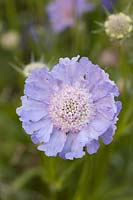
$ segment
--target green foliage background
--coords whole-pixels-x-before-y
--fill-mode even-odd
[[[99,1],[96,1],[97,5],[93,12],[87,13],[80,19],[75,27],[67,30],[59,34],[54,34],[49,30],[48,19],[44,8],[49,1],[47,0],[0,0],[0,20],[3,25],[3,29],[0,33],[0,37],[6,31],[14,30],[19,32],[21,39],[21,44],[15,49],[7,50],[0,46],[0,200],[55,200],[59,199],[72,200],[133,200],[133,125],[132,121],[133,113],[133,89],[132,85],[133,71],[133,35],[123,43],[120,51],[118,42],[110,41],[103,31],[93,34],[92,31],[101,29],[93,22],[98,21],[103,23],[106,18],[106,14]],[[31,142],[29,136],[25,134],[16,115],[16,107],[20,105],[20,96],[23,95],[23,88],[25,78],[11,67],[12,64],[20,68],[31,61],[32,54],[37,62],[43,56],[44,61],[50,67],[57,62],[59,57],[70,57],[78,55],[87,56],[95,63],[100,64],[109,73],[111,78],[117,82],[121,81],[123,86],[121,92],[120,98],[123,104],[123,108],[119,118],[118,127],[113,142],[108,146],[102,145],[97,154],[91,155],[87,155],[81,159],[70,161],[59,158],[52,158],[46,157],[43,153],[36,150],[36,146]],[[100,59],[101,52],[106,49],[110,49],[118,55],[117,63],[112,66],[105,66],[100,63]],[[117,8],[117,12],[123,11],[129,2],[130,6],[129,16],[133,8],[133,2],[129,0],[119,1],[119,5]],[[37,41],[33,40],[29,32],[29,26],[31,23],[34,27],[38,37]]]

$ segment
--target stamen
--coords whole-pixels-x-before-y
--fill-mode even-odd
[[[83,127],[89,123],[92,118],[94,114],[94,108],[92,99],[90,94],[84,89],[80,89],[76,87],[68,86],[64,86],[61,90],[55,93],[51,98],[49,109],[49,112],[55,126],[56,127],[66,132],[73,131],[71,132],[76,132],[80,131]]]

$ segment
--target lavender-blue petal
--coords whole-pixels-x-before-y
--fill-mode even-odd
[[[34,134],[32,136],[31,134],[31,139],[34,144],[39,144],[40,142],[38,137]]]
[[[101,136],[102,139],[104,144],[106,144],[106,145],[111,143],[112,142],[114,133],[115,133],[116,127],[117,126],[113,125],[111,126],[110,126],[106,132],[102,135]]]
[[[117,112],[117,116],[119,114],[122,108],[122,103],[120,101],[116,101]]]
[[[65,84],[72,85],[73,81],[73,80],[75,77],[75,71],[76,73],[78,66],[77,68],[79,56],[73,58],[72,59],[66,58],[60,58],[59,62],[60,63],[53,67],[53,68],[51,72],[52,75],[57,79],[61,81]]]
[[[36,141],[39,141],[37,143],[43,142],[47,143],[49,140],[53,130],[53,123],[52,123],[49,121],[48,120],[46,124],[45,122],[45,127],[40,129],[41,130],[36,131],[35,134],[32,135],[31,138],[34,143],[35,139],[36,137]]]
[[[44,151],[47,156],[55,156],[60,152],[61,152],[64,146],[66,139],[67,135],[66,137],[66,134],[58,130],[54,130],[52,134],[48,143],[45,143],[39,146],[38,145],[38,150]]]
[[[102,98],[101,98],[95,102],[95,107],[97,112],[99,113],[104,117],[109,120],[113,120],[117,112],[117,107],[114,100],[114,96],[111,94],[110,94],[106,96]]]
[[[50,95],[53,90],[53,85],[55,85],[56,87],[57,83],[56,81],[52,76],[49,72],[48,72],[46,68],[41,68],[43,69],[37,69],[32,71],[26,81],[25,84],[24,94],[28,97],[32,99],[46,103],[50,102],[49,101]]]
[[[101,114],[97,113],[95,119],[94,117],[94,121],[93,119],[89,126],[91,126],[95,131],[100,132],[97,134],[100,134],[106,131],[111,124],[113,122],[109,120],[102,116]]]
[[[71,148],[72,144],[77,136],[75,133],[69,133],[67,136],[67,137],[66,141],[62,150],[59,154],[59,156],[65,159],[66,152],[67,153],[71,151]]]
[[[63,149],[61,153],[59,154],[62,158],[67,159],[73,160],[75,158],[80,158],[84,156],[85,154],[84,150],[83,149],[83,148],[85,145],[89,140],[87,136],[86,137],[84,133],[82,130],[81,134],[77,133],[70,133],[67,135],[67,139]]]
[[[43,119],[42,119],[36,122],[24,122],[22,123],[22,127],[23,127],[27,134],[33,134],[37,131],[41,129],[46,127],[48,122],[51,122],[51,124],[53,123],[49,120],[51,119],[45,118]]]
[[[97,140],[93,140],[86,145],[87,147],[87,151],[89,154],[93,154],[96,153],[100,146],[99,142]]]
[[[84,139],[81,141],[79,141],[78,136],[77,134],[77,136],[73,142],[71,146],[71,148],[70,152],[66,153],[65,156],[66,159],[70,159],[71,160],[75,158],[80,158],[84,156],[85,154],[85,152],[83,148],[85,145],[86,140],[85,142]]]
[[[35,122],[40,120],[48,115],[48,114],[47,110],[43,109],[45,110],[41,109],[43,110],[27,110],[29,111],[22,109],[24,108],[22,108],[20,120],[26,122],[31,122],[29,121]]]
[[[85,155],[85,151],[83,151],[83,148],[80,148],[76,151],[74,151],[66,153],[65,158],[71,160],[73,160],[75,158],[81,158]]]

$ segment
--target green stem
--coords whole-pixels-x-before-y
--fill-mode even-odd
[[[72,49],[72,53],[74,53],[74,55],[83,53],[85,48],[86,48],[86,42],[87,40],[85,27],[83,23],[83,22],[78,21],[78,22],[72,29],[72,38],[73,42]]]
[[[18,19],[17,13],[16,10],[16,5],[14,0],[10,1],[12,0],[5,0],[5,9],[7,18],[8,24],[11,29],[17,29],[19,24]]]
[[[91,190],[92,183],[93,167],[93,158],[91,157],[88,158],[88,155],[86,159],[85,159],[83,164],[84,164],[78,184],[76,192],[74,196],[73,200],[83,200],[88,199],[89,190],[90,192]]]

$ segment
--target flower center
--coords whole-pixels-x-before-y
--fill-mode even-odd
[[[56,127],[66,132],[73,131],[71,132],[76,132],[81,130],[84,126],[88,124],[92,117],[94,113],[94,108],[92,99],[90,94],[84,89],[80,89],[76,87],[66,86],[65,85],[62,89],[54,94],[51,99],[49,109],[50,115],[55,126]]]

